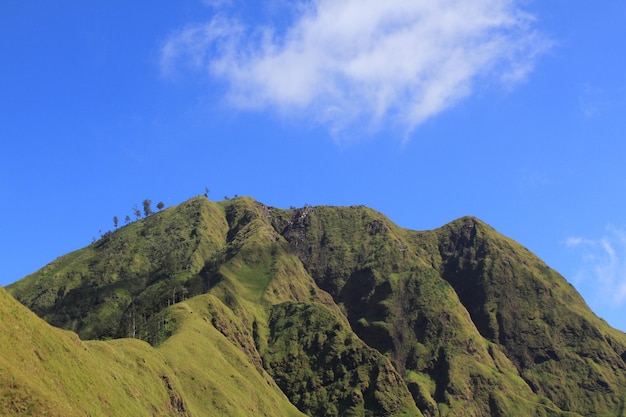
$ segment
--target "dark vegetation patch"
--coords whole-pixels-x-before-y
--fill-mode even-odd
[[[285,303],[273,307],[269,320],[270,335],[267,348],[263,356],[264,365],[284,392],[299,409],[312,416],[387,416],[402,412],[417,412],[404,382],[385,357],[359,340],[350,330],[346,328],[323,306],[313,304]]]

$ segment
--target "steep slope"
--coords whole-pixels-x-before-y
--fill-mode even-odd
[[[534,416],[624,416],[626,336],[597,318],[565,280],[522,247],[474,218],[463,218],[434,231],[417,232],[399,228],[381,214],[364,207],[306,207],[287,211],[269,207],[245,197],[214,203],[204,198],[196,198],[114,231],[88,247],[64,256],[8,288],[13,295],[49,322],[78,332],[82,338],[138,337],[152,343],[170,366],[185,392],[187,412],[197,416],[210,408],[215,415],[298,415],[287,399],[309,415]]]

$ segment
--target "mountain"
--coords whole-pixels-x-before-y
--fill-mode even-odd
[[[14,343],[1,347],[2,376],[0,410],[9,415],[28,415],[20,409],[22,402],[62,415],[144,415],[122,411],[139,396],[145,415],[476,416],[626,416],[626,335],[595,316],[570,284],[525,248],[473,217],[464,217],[431,232],[402,229],[381,214],[365,207],[308,207],[286,210],[269,207],[244,196],[216,203],[199,196],[104,235],[97,243],[59,258],[6,290],[48,323],[76,334],[49,326],[3,292],[0,305],[9,318],[2,330]],[[26,353],[39,370],[29,374],[7,364],[20,363]],[[76,353],[97,346],[105,352],[91,363]],[[45,358],[30,353],[43,351],[44,343],[68,347],[50,347]],[[23,330],[35,328],[39,337],[28,337]],[[117,392],[130,384],[135,391]],[[72,396],[58,386],[71,386]],[[90,390],[91,386],[103,387],[99,394]],[[88,411],[79,404],[94,404]],[[139,366],[139,358],[150,365]],[[56,403],[72,408],[61,410]]]

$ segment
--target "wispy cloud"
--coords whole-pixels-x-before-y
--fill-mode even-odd
[[[592,289],[596,298],[613,307],[619,307],[626,304],[626,231],[608,226],[606,235],[596,239],[592,239],[580,237],[570,237],[565,241],[565,245],[580,254],[581,264],[574,279],[579,284]]]
[[[519,183],[522,191],[534,191],[542,189],[554,183],[554,180],[547,174],[541,171],[537,170],[524,170],[521,174]]]
[[[605,106],[605,99],[603,90],[586,83],[581,86],[579,96],[579,104],[581,112],[588,118],[592,118],[598,116]]]
[[[533,68],[536,58],[549,48],[550,42],[536,30],[534,17],[522,10],[515,0],[450,0],[444,1],[412,0],[311,0],[300,3],[294,18],[284,27],[265,25],[257,27],[244,26],[237,16],[218,14],[209,22],[188,26],[172,34],[162,46],[161,69],[167,74],[184,63],[205,71],[209,76],[226,82],[228,89],[226,100],[231,106],[241,109],[271,109],[282,115],[298,114],[328,126],[335,133],[364,125],[373,130],[390,125],[408,132],[426,120],[471,95],[477,88],[496,82],[508,86],[524,79]]]
[[[232,4],[232,0],[202,0],[202,3],[207,6],[217,8],[225,6],[230,5]]]

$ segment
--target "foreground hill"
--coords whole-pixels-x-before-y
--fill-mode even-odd
[[[0,416],[170,416],[174,417],[205,416],[304,416],[287,399],[270,379],[249,366],[248,358],[208,322],[207,300],[200,298],[193,304],[201,308],[196,317],[191,317],[194,311],[189,303],[181,303],[172,308],[169,317],[180,322],[180,331],[157,350],[141,340],[125,339],[106,341],[81,341],[76,334],[50,326],[12,298],[4,289],[0,288],[0,329],[3,339],[0,349]]]
[[[475,218],[465,217],[434,231],[418,232],[399,228],[381,214],[364,207],[311,207],[289,210],[271,208],[246,197],[215,203],[197,197],[106,235],[98,242],[56,260],[41,270],[8,287],[13,296],[51,324],[78,333],[81,339],[127,339],[82,342],[29,316],[51,342],[70,337],[80,346],[101,345],[116,353],[137,346],[160,369],[154,381],[138,383],[136,387],[160,387],[174,412],[186,415],[262,415],[367,416],[407,415],[444,416],[626,416],[626,336],[595,316],[570,284],[526,249]],[[25,385],[3,392],[4,404],[12,404],[30,389]],[[15,363],[16,348],[4,347],[0,359]],[[45,385],[32,398],[55,398],[57,394]],[[92,382],[104,377],[90,374],[85,364],[83,377]],[[26,341],[27,351],[39,349],[38,340]],[[1,300],[9,310],[19,311],[6,296]],[[75,386],[76,398],[81,398],[81,383],[66,382]],[[66,350],[57,349],[54,357],[63,360]],[[73,377],[60,374],[59,381],[74,381]],[[7,375],[21,377],[14,368]],[[146,413],[167,414],[160,410]]]
[[[83,342],[73,333],[51,327],[14,300],[4,289],[0,288],[0,331],[4,340],[0,345],[0,415],[65,416],[78,415],[125,415],[148,416],[154,414],[169,416],[187,416],[183,394],[173,373],[146,343],[135,340],[104,342],[93,341]]]

